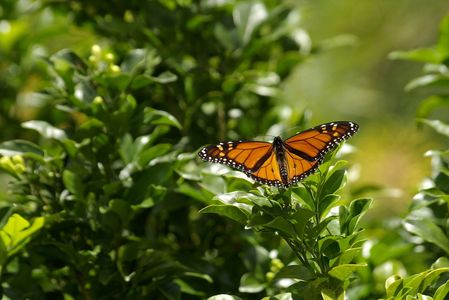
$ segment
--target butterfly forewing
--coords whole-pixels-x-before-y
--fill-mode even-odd
[[[272,144],[267,142],[239,141],[233,141],[229,142],[225,142],[205,147],[200,150],[199,155],[203,160],[213,162],[224,164],[243,170],[246,173],[252,173],[257,165],[262,163],[269,157],[272,152]]]
[[[314,160],[318,160],[324,156],[328,151],[332,150],[342,141],[353,135],[358,129],[358,125],[352,122],[342,121],[336,122],[326,123],[299,133],[285,140],[284,143],[286,144],[287,150],[300,152],[308,156]]]

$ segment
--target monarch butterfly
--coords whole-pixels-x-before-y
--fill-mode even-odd
[[[313,173],[322,162],[326,153],[332,150],[342,141],[352,136],[360,128],[356,123],[347,121],[338,121],[336,122],[326,123],[304,131],[284,140],[279,137],[275,137],[272,143],[257,141],[229,141],[203,147],[198,154],[201,160],[218,163],[225,164],[240,170],[256,181],[267,185],[286,188],[298,182]]]

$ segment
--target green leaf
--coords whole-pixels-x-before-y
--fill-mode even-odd
[[[448,58],[449,56],[449,15],[446,15],[440,24],[439,29],[439,38],[437,44],[437,49],[443,60]]]
[[[294,299],[291,293],[281,293],[283,294],[280,294],[264,297],[260,300],[292,300]]]
[[[249,273],[247,273],[242,276],[240,281],[239,292],[244,293],[257,293],[263,291],[265,287],[263,283],[258,280],[255,276]]]
[[[299,185],[298,187],[294,188],[291,195],[292,195],[292,200],[293,200],[300,203],[310,210],[314,211],[315,209],[314,205],[314,201],[310,193],[309,194],[308,188],[303,185]]]
[[[173,82],[177,80],[177,75],[169,71],[164,71],[156,77],[152,76],[152,80],[158,83],[164,84]]]
[[[425,118],[429,116],[434,110],[438,108],[442,108],[444,106],[449,106],[449,97],[445,96],[437,95],[432,95],[421,101],[421,102],[418,107],[417,112],[416,114],[418,118]]]
[[[395,294],[410,295],[416,295],[417,293],[421,293],[427,290],[439,277],[443,273],[449,272],[449,268],[442,268],[440,269],[432,270],[428,270],[411,276],[403,279],[401,285],[396,287]],[[397,289],[400,288],[400,290]]]
[[[319,208],[320,216],[322,217],[327,215],[327,214],[330,210],[331,209],[336,206],[341,202],[337,201],[340,199],[340,196],[336,194],[329,194],[320,200],[319,204]]]
[[[77,173],[73,172],[67,169],[63,171],[63,180],[64,184],[68,191],[75,195],[82,197],[82,196],[84,192],[84,186],[81,179]]]
[[[444,232],[435,224],[431,220],[425,219],[406,219],[404,222],[404,226],[406,230],[412,233],[417,235],[426,241],[432,243],[436,245],[449,254],[449,240]]]
[[[414,79],[407,84],[405,88],[406,91],[409,91],[419,87],[436,86],[441,86],[445,87],[449,86],[449,77],[438,74],[428,74]]]
[[[444,300],[448,298],[449,292],[449,280],[447,281],[437,289],[434,295],[434,300]]]
[[[331,174],[326,180],[322,188],[321,194],[324,195],[334,194],[340,189],[344,186],[344,185],[346,170],[337,170]]]
[[[443,122],[439,120],[435,120],[419,119],[418,121],[422,123],[427,125],[436,131],[436,132],[446,136],[449,137],[449,125],[444,123]]]
[[[32,234],[36,232],[42,228],[44,224],[44,217],[38,217],[33,220],[32,224],[18,214],[14,214],[9,217],[4,227],[0,231],[0,237],[4,246],[7,250],[9,257],[21,249],[30,239]]]
[[[359,223],[361,218],[368,209],[372,203],[372,199],[366,198],[361,198],[359,199],[353,200],[350,204],[348,217],[350,218],[350,221],[348,225],[348,234],[352,234],[355,230],[357,227]]]
[[[276,274],[275,279],[288,278],[292,278],[301,280],[308,281],[312,280],[316,278],[316,275],[310,270],[306,267],[301,265],[290,265],[283,268]]]
[[[392,297],[398,294],[403,287],[403,285],[404,279],[397,275],[392,275],[387,279],[385,283],[386,293],[387,297]]]
[[[349,278],[350,275],[354,272],[368,267],[367,266],[366,264],[343,264],[337,266],[333,268],[329,271],[329,275],[342,281],[344,281]]]
[[[397,59],[415,61],[420,62],[437,63],[441,63],[442,59],[440,52],[433,48],[419,48],[421,49],[416,49],[408,51],[395,51],[391,53],[387,56],[391,59]]]
[[[181,125],[175,117],[174,117],[170,114],[164,111],[158,110],[151,108],[148,107],[144,109],[144,123],[146,124],[161,125],[166,125],[174,127],[181,129]]]
[[[314,216],[314,212],[310,210],[301,208],[297,208],[295,213],[290,217],[289,216],[289,220],[293,225],[294,227],[296,232],[301,239],[304,238],[304,232],[307,224],[310,219]]]
[[[80,106],[82,109],[84,106],[84,104],[88,104],[92,102],[95,97],[97,96],[97,92],[92,84],[92,83],[87,80],[83,80],[81,81],[75,85],[75,89],[74,94],[75,98],[79,100]]]
[[[293,238],[297,236],[297,235],[294,229],[293,225],[284,218],[280,216],[277,216],[271,221],[263,225],[265,227],[271,228],[282,232],[288,235]]]
[[[218,294],[220,295],[215,295],[208,298],[206,299],[209,300],[241,300],[243,299],[237,296],[226,294]]]
[[[229,218],[233,220],[238,222],[243,225],[246,225],[248,218],[248,217],[247,213],[243,210],[235,206],[225,205],[210,205],[198,211],[201,213],[213,213],[221,215]]]
[[[157,144],[141,152],[137,157],[138,162],[139,166],[143,166],[142,167],[146,165],[152,160],[165,154],[170,151],[171,147],[172,147],[171,144]]]
[[[362,249],[362,247],[358,247],[354,248],[351,248],[346,250],[342,253],[341,253],[339,257],[337,257],[335,261],[331,262],[331,264],[329,265],[333,266],[345,264],[350,264],[355,258],[359,257]]]
[[[64,131],[53,126],[45,121],[36,120],[33,120],[22,123],[22,127],[25,128],[37,131],[42,136],[45,138],[51,139],[55,139],[59,140],[67,138],[65,133]]]
[[[161,59],[156,55],[155,51],[144,49],[134,49],[129,51],[122,63],[120,67],[122,72],[136,74],[144,72],[147,74],[152,74],[154,67],[160,63]]]
[[[24,140],[10,140],[12,141],[7,141],[0,144],[0,154],[4,156],[25,155],[30,154],[35,157],[36,155],[40,157],[44,156],[44,152],[41,147],[31,142]]]
[[[246,45],[251,39],[256,28],[268,17],[268,13],[266,8],[263,3],[259,2],[239,2],[235,7],[233,11],[233,19],[236,26],[239,37],[243,45]]]
[[[62,60],[69,63],[74,69],[76,69],[82,73],[85,73],[87,70],[87,66],[83,60],[74,52],[70,49],[62,49],[56,53],[51,56],[51,60],[54,61],[58,60]]]

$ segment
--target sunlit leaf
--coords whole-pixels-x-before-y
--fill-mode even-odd
[[[9,217],[7,222],[4,226],[0,231],[0,237],[8,253],[8,256],[12,255],[21,249],[30,239],[33,233],[34,233],[42,228],[44,224],[44,218],[42,217],[35,218],[31,224],[25,219],[18,214],[14,214]]]
[[[442,230],[434,223],[430,220],[426,219],[406,219],[404,222],[404,226],[406,230],[412,233],[417,235],[426,241],[432,243],[436,245],[449,254],[449,240]]]
[[[366,264],[343,264],[337,266],[333,268],[329,271],[329,275],[342,281],[343,281],[349,277],[352,273],[358,270],[360,270],[364,268],[368,268]]]
[[[42,136],[49,139],[55,139],[59,140],[67,138],[65,133],[62,129],[57,128],[45,121],[36,120],[33,120],[22,123],[22,127],[25,128],[37,131]]]
[[[167,125],[175,127],[179,129],[181,129],[181,125],[175,117],[174,117],[170,114],[164,111],[153,109],[148,107],[144,109],[144,116],[145,114],[144,122],[149,124],[160,125]]]
[[[206,299],[209,300],[241,300],[243,299],[237,296],[225,294],[221,294],[213,296],[212,296]]]
[[[243,225],[246,225],[248,218],[247,213],[243,210],[235,206],[225,205],[210,205],[200,210],[200,213],[215,213],[229,218],[233,220],[238,222]]]
[[[260,24],[267,18],[268,14],[267,10],[263,3],[259,2],[241,2],[236,5],[233,12],[233,19],[235,24],[237,28],[240,39],[244,45],[248,43],[252,36],[254,31],[257,27]]]
[[[443,121],[437,120],[433,120],[421,119],[418,121],[427,125],[433,129],[437,132],[448,137],[449,137],[449,125],[442,122]]]

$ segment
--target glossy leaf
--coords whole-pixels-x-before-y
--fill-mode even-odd
[[[45,121],[35,120],[31,120],[33,121],[29,121],[22,123],[22,127],[25,128],[37,131],[39,134],[45,138],[58,140],[65,139],[67,138],[66,133],[62,130],[53,126],[47,122]]]
[[[4,156],[23,155],[31,154],[34,155],[40,156],[40,157],[44,155],[43,149],[39,146],[31,142],[24,140],[10,140],[12,141],[7,141],[0,144],[0,154]]]
[[[233,14],[233,19],[236,26],[238,34],[243,45],[247,44],[251,39],[256,28],[267,18],[268,14],[266,9],[263,3],[259,2],[242,2],[237,5],[234,9]]]
[[[164,111],[152,109],[147,107],[144,111],[145,119],[144,117],[144,122],[149,124],[160,125],[167,125],[175,127],[179,129],[181,129],[181,125],[180,124],[176,119],[175,117]]]
[[[245,211],[235,206],[223,205],[210,205],[200,210],[200,213],[213,213],[230,218],[231,219],[238,222],[243,225],[246,225],[248,217]]]
[[[275,279],[286,278],[292,278],[307,281],[314,279],[316,276],[311,270],[304,266],[300,265],[290,265],[283,268],[276,274]]]
[[[6,223],[0,231],[0,237],[9,257],[18,251],[30,240],[32,235],[43,227],[44,223],[44,218],[42,217],[35,218],[32,223],[31,223],[22,217],[18,214],[14,214],[9,217]]]
[[[449,125],[446,124],[439,120],[431,120],[421,119],[420,122],[425,124],[433,129],[437,132],[448,137],[449,137]]]
[[[352,273],[358,270],[360,270],[367,267],[367,265],[365,264],[343,264],[337,266],[333,268],[329,271],[329,275],[330,275],[335,278],[340,280],[343,281],[349,277]]]
[[[212,296],[206,299],[209,300],[241,300],[243,299],[237,296],[225,294],[221,294],[213,296]]]
[[[442,230],[430,220],[426,219],[408,219],[404,221],[404,226],[406,230],[421,237],[425,241],[435,244],[448,254],[449,254],[449,240]]]

